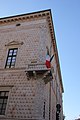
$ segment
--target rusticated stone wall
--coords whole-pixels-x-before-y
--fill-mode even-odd
[[[26,20],[20,20],[7,23],[0,24],[0,91],[9,91],[8,99],[6,108],[5,115],[0,115],[0,120],[48,120],[56,120],[56,102],[57,104],[56,97],[57,99],[56,90],[56,80],[54,77],[54,72],[53,74],[53,78],[52,83],[48,82],[46,85],[43,79],[43,77],[45,72],[37,73],[37,75],[35,76],[31,74],[31,76],[27,76],[27,71],[36,71],[34,70],[41,71],[45,71],[47,70],[45,64],[46,50],[46,46],[48,46],[51,53],[52,55],[54,52],[48,23],[46,16],[41,18]],[[8,50],[12,48],[18,48],[18,49],[15,66],[14,68],[5,68],[6,61],[8,53]],[[55,56],[54,59],[53,65],[56,64],[55,60]],[[61,89],[61,85],[60,88],[58,89]],[[56,68],[57,67],[53,68],[56,69]]]

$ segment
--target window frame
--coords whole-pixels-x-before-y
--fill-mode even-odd
[[[8,51],[8,53],[6,61],[5,68],[14,68],[15,66],[16,59],[18,48],[10,48]],[[16,53],[15,51],[16,49]],[[11,51],[12,51],[12,52],[11,53]]]
[[[0,91],[0,104],[1,106],[0,111],[0,115],[5,115],[6,108],[8,99],[9,91]],[[4,93],[4,95],[1,95],[1,93]],[[5,94],[8,93],[8,95]],[[6,103],[5,101],[6,99]],[[1,102],[1,100],[2,100],[2,101]]]

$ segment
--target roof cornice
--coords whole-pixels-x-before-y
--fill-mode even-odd
[[[49,12],[52,10],[49,9],[47,10],[46,10],[35,12],[24,14],[23,14],[12,16],[0,18],[0,24],[3,23],[16,22],[14,21],[26,20],[30,19],[34,18],[32,19],[37,18],[43,17],[49,15]]]

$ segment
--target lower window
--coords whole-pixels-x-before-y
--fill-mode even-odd
[[[0,115],[5,115],[6,105],[7,105],[8,95],[9,91],[0,91]]]

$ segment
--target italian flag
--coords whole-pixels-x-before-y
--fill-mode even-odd
[[[46,63],[45,63],[47,68],[51,68],[50,57],[47,53],[46,58]]]
[[[46,62],[45,63],[47,68],[51,68],[51,62],[54,56],[54,53],[50,58],[49,50],[47,46],[46,48],[47,49]]]

